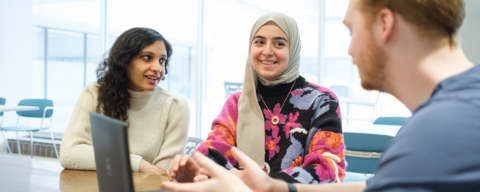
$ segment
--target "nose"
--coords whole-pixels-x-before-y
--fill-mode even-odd
[[[273,54],[273,46],[271,42],[268,42],[264,48],[262,52],[263,55],[266,56],[272,56]]]
[[[161,61],[157,60],[159,61],[153,62],[153,63],[151,67],[151,70],[156,73],[157,73],[161,72],[162,68],[161,67],[162,64]]]

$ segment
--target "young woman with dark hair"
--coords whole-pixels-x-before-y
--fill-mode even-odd
[[[156,174],[164,174],[174,156],[182,153],[187,137],[189,122],[189,109],[186,101],[182,98],[174,95],[157,86],[167,72],[167,68],[172,52],[172,48],[168,41],[157,31],[147,28],[133,28],[122,33],[115,42],[107,58],[101,62],[97,71],[98,81],[87,86],[79,97],[73,114],[62,141],[60,160],[62,166],[70,169],[95,170],[95,166],[88,111],[95,111],[113,118],[128,122],[129,126],[128,130],[131,164],[132,170]]]

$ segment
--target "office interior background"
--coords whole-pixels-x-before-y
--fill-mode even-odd
[[[6,105],[17,105],[20,100],[30,98],[44,98],[53,100],[55,109],[51,129],[60,139],[67,126],[78,98],[85,86],[96,81],[96,69],[103,56],[122,32],[133,27],[148,27],[159,31],[173,46],[173,54],[166,79],[160,83],[160,87],[185,98],[189,103],[191,115],[189,136],[205,139],[210,130],[212,121],[219,113],[228,95],[224,84],[231,83],[242,83],[248,50],[248,41],[250,30],[256,20],[262,15],[269,12],[281,12],[292,16],[299,26],[302,44],[300,72],[308,81],[332,88],[339,96],[344,124],[372,124],[373,119],[382,116],[400,116],[407,117],[412,115],[405,106],[392,96],[362,89],[357,69],[347,51],[350,39],[348,30],[342,23],[349,1],[344,0],[136,0],[0,0],[0,96],[7,99]],[[475,63],[480,63],[480,0],[466,0],[467,16],[459,34],[461,46],[469,59]],[[3,119],[3,126],[15,125],[17,121],[16,112],[5,112]],[[15,132],[7,132],[6,138],[15,138]],[[4,139],[0,137],[1,149],[6,150]],[[21,121],[27,124],[39,124],[34,120]]]

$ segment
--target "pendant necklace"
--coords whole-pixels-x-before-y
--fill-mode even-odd
[[[292,86],[283,103],[280,109],[280,110],[277,115],[273,115],[272,111],[269,109],[267,105],[263,99],[262,95],[261,95],[259,90],[257,86],[257,89],[259,94],[268,111],[269,111],[272,116],[271,123],[275,125],[277,125],[279,123],[279,119],[278,115],[279,115],[283,107],[295,84],[296,80],[295,80]]]

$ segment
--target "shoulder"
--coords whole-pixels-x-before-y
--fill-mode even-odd
[[[320,86],[314,83],[310,82],[305,82],[305,85],[302,87],[310,87],[318,91],[320,95],[329,95],[334,98],[337,99],[338,99],[335,93],[330,89],[326,87]]]
[[[448,101],[434,102],[415,112],[409,120],[405,123],[381,158],[375,176],[367,182],[367,187],[373,189],[386,184],[400,186],[403,184],[398,182],[396,178],[402,177],[407,178],[410,182],[422,180],[426,184],[429,182],[435,182],[439,180],[448,180],[455,177],[467,176],[472,173],[480,171],[479,154],[472,151],[480,151],[480,145],[478,145],[478,138],[480,138],[480,118],[477,117],[480,112],[480,107],[456,100],[450,100]]]
[[[153,96],[154,99],[157,99],[155,100],[163,105],[165,105],[170,106],[175,105],[181,108],[188,108],[188,104],[187,100],[180,96],[179,96],[167,91],[164,89],[160,87],[157,87]]]
[[[94,96],[98,95],[98,91],[99,91],[100,84],[96,83],[98,82],[95,82],[88,84],[85,88],[83,92],[88,94],[91,95],[96,95]]]
[[[467,129],[474,129],[480,132],[480,120],[477,115],[480,114],[480,106],[461,100],[437,100],[429,103],[429,104],[414,112],[411,118],[405,123],[404,128],[414,128],[416,133],[431,134],[449,134],[447,133],[455,129],[454,133],[463,130],[468,132]]]
[[[237,104],[240,97],[241,97],[242,93],[242,91],[237,91],[235,92],[228,97],[226,103],[233,103]]]

